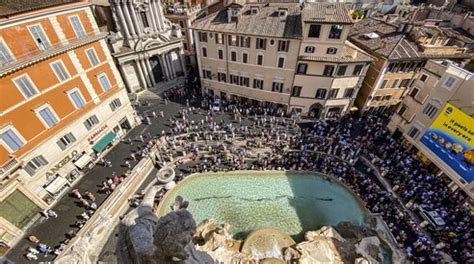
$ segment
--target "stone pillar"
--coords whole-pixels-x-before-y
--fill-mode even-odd
[[[152,3],[149,3],[148,8],[148,15],[149,19],[151,22],[150,26],[151,26],[152,31],[158,32],[158,24],[156,19],[157,19],[153,9]]]
[[[167,81],[171,79],[170,76],[167,65],[166,64],[165,60],[164,58],[165,54],[162,54],[158,56],[162,70],[164,74]]]
[[[135,59],[136,71],[137,69],[138,75],[139,77],[143,86],[142,88],[147,88],[147,83],[143,72],[140,65],[139,60],[140,59]]]
[[[126,19],[124,23],[126,27],[129,27],[130,32],[132,36],[133,37],[137,37],[138,35],[134,27],[131,17],[130,12],[128,7],[127,9],[127,4],[125,4],[122,9],[122,10],[124,14]]]
[[[153,72],[151,66],[149,58],[151,57],[147,56],[143,59],[145,60],[145,65],[147,69],[147,70],[149,73],[150,79],[152,83],[152,87],[153,86],[156,84],[156,80],[155,80]]]
[[[158,32],[162,30],[161,29],[159,19],[160,19],[156,8],[155,1],[153,0],[151,0],[149,4],[150,14],[153,17],[154,27]]]
[[[132,25],[135,29],[137,35],[140,36],[142,32],[140,27],[138,23],[138,20],[136,16],[135,8],[134,8],[132,3],[128,4],[128,9],[131,19],[132,22],[131,27]]]
[[[151,4],[153,5],[153,9],[156,15],[159,30],[162,31],[164,30],[164,21],[163,23],[164,16],[161,9],[161,4],[159,0],[151,0]]]
[[[167,57],[166,55],[168,62],[168,64],[170,68],[172,78],[175,79],[176,77],[176,73],[172,60],[171,53],[167,53]]]
[[[121,4],[119,3],[117,3],[116,6],[117,13],[120,20],[119,24],[120,23],[121,23],[124,30],[127,38],[131,37],[130,31],[129,31],[126,19],[125,19]]]
[[[143,57],[142,56],[139,60],[139,63],[140,65],[145,78],[147,86],[146,88],[152,87],[153,85],[150,78],[150,74],[147,69],[145,61],[144,62],[145,58]]]
[[[184,52],[182,47],[180,48],[179,48],[177,53],[178,55],[179,61],[180,59],[180,64],[182,68],[184,75],[185,76],[187,76],[186,64],[184,58]]]

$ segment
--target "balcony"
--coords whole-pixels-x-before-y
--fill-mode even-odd
[[[0,179],[3,179],[22,165],[22,162],[15,158],[12,158],[0,167]]]
[[[195,13],[200,11],[202,9],[200,4],[197,4],[192,6],[188,3],[184,5],[179,3],[171,3],[173,4],[169,4],[163,9],[166,16],[167,15],[191,15]]]
[[[32,49],[29,51],[19,55],[15,53],[15,59],[9,63],[0,66],[0,78],[11,73],[22,69],[38,62],[79,47],[99,40],[106,37],[107,33],[103,32],[88,32],[85,36],[80,38],[64,39],[57,43],[51,43],[49,48],[44,48],[42,49],[38,48]]]

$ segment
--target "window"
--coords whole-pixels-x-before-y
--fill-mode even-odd
[[[237,75],[230,74],[230,83],[233,84],[237,84],[238,86],[239,82],[239,76]]]
[[[263,80],[259,79],[254,79],[253,87],[257,89],[261,89],[262,91],[263,87]]]
[[[32,97],[37,94],[38,94],[37,90],[35,89],[28,76],[26,75],[24,75],[20,77],[15,79],[14,80],[15,85],[16,85],[24,96],[27,99]]]
[[[278,45],[278,51],[283,52],[288,52],[289,46],[289,41],[287,40],[279,40]]]
[[[315,47],[313,46],[306,46],[305,49],[305,53],[314,53],[315,49]]]
[[[324,99],[326,98],[327,90],[328,89],[324,89],[320,88],[321,89],[317,89],[315,97],[317,99]]]
[[[248,53],[244,52],[242,54],[242,62],[244,63],[248,63]]]
[[[403,114],[407,111],[408,107],[404,104],[402,104],[398,111],[398,115],[403,116]]]
[[[240,38],[240,43],[241,45],[240,44],[241,47],[250,48],[250,37],[246,37],[242,36]]]
[[[231,61],[234,61],[235,63],[237,56],[237,55],[236,51],[231,51]]]
[[[202,42],[207,42],[207,32],[199,32],[199,41]]]
[[[439,109],[434,105],[430,103],[424,108],[423,113],[425,114],[429,117],[432,118],[436,115]]]
[[[381,89],[385,88],[387,84],[388,80],[383,80],[383,81],[381,85]]]
[[[224,37],[222,33],[216,33],[216,38],[215,36],[216,44],[224,44]]]
[[[301,93],[302,87],[300,86],[294,86],[292,92],[292,96],[295,97],[299,97]]]
[[[70,133],[72,132],[68,133],[64,136],[60,138],[57,142],[57,144],[60,148],[62,150],[66,149],[67,147],[76,141],[76,139],[72,133]]]
[[[411,79],[404,79],[400,82],[400,86],[398,87],[408,87],[410,83]]]
[[[21,138],[15,133],[13,129],[10,128],[0,134],[0,136],[3,141],[11,150],[13,152],[17,151],[19,149],[25,144]]]
[[[96,115],[93,115],[91,116],[84,121],[84,123],[83,123],[87,130],[89,130],[93,127],[99,123],[99,121]]]
[[[140,16],[144,27],[147,28],[149,28],[150,27],[148,21],[147,15],[146,12],[142,11],[141,13],[140,11]],[[180,22],[182,22],[181,20]],[[183,28],[182,26],[181,28]]]
[[[415,87],[412,87],[414,88],[410,91],[409,96],[413,97],[414,99],[416,96],[419,92],[420,91],[419,88]]]
[[[324,67],[323,76],[332,76],[334,71],[334,66],[330,65],[327,65]]]
[[[58,121],[57,117],[53,114],[52,110],[47,106],[37,112],[43,120],[45,124],[49,127],[51,127],[55,125]]]
[[[382,97],[382,101],[386,101],[390,100],[392,96],[390,95],[386,95]]]
[[[92,66],[95,66],[99,64],[99,61],[96,54],[95,50],[92,48],[88,49],[87,48],[86,53],[88,58],[90,63],[91,63]]]
[[[258,9],[259,11],[258,7],[252,7],[251,9],[251,13],[252,15],[257,14],[258,14]]]
[[[73,27],[75,33],[78,38],[81,38],[86,36],[88,34],[86,34],[79,18],[79,16],[73,16],[69,17],[71,23]]]
[[[304,63],[300,63],[299,65],[298,63],[297,73],[300,74],[306,74],[307,70],[307,67],[308,65]]]
[[[337,52],[337,48],[331,47],[329,48],[327,48],[327,54],[336,54]]]
[[[278,62],[277,66],[278,68],[282,68],[284,67],[285,59],[284,57],[280,57],[278,58]]]
[[[265,50],[266,48],[266,39],[258,38],[256,38],[256,49],[260,49]]]
[[[337,95],[339,91],[339,89],[331,89],[329,92],[328,98],[337,98]]]
[[[330,31],[329,35],[329,39],[339,39],[341,36],[342,31],[343,27],[342,25],[332,25]]]
[[[275,92],[280,92],[280,94],[283,90],[283,83],[281,82],[273,82],[272,85],[272,91]]]
[[[207,57],[207,48],[206,47],[202,47],[202,55],[203,57]]]
[[[112,111],[114,111],[122,105],[120,100],[121,99],[117,98],[112,101],[111,102],[109,105]]]
[[[392,84],[391,88],[396,88],[398,83],[399,79],[395,79]]]
[[[223,58],[224,60],[223,55],[223,50],[222,49],[218,49],[218,58],[222,60]]]
[[[77,89],[70,92],[69,91],[69,96],[74,105],[76,109],[78,109],[85,105],[85,103],[79,91]]]
[[[4,43],[0,41],[0,66],[1,66],[5,65],[14,61],[14,60],[8,48],[5,43]]]
[[[263,54],[258,54],[257,57],[257,65],[263,65]]]
[[[414,139],[417,139],[415,138],[419,135],[420,131],[419,129],[413,126],[409,132],[408,134],[409,136],[410,137]]]
[[[70,78],[68,73],[62,61],[57,61],[55,62],[50,64],[57,77],[61,82],[66,80]]]
[[[354,88],[348,88],[350,89],[346,89],[344,95],[345,98],[351,98],[353,96],[354,92]]]
[[[394,70],[394,66],[395,68],[396,63],[389,63],[388,67],[386,68],[386,72],[393,72]]]
[[[40,25],[34,25],[29,27],[30,33],[32,34],[33,38],[37,43],[41,50],[47,50],[51,48],[51,45],[44,32]]]
[[[360,75],[362,72],[364,65],[356,65],[354,68],[352,75]]]
[[[99,82],[104,91],[107,91],[111,89],[111,86],[107,77],[106,74],[103,73],[98,76],[98,78]]]
[[[228,38],[228,45],[231,46],[239,46],[239,36],[233,35],[229,35]]]
[[[249,87],[249,78],[247,77],[240,76],[240,80],[239,84],[240,86],[244,86]]]
[[[443,87],[449,89],[447,90],[451,90],[451,89],[454,85],[456,81],[456,78],[452,77],[453,76],[448,76],[443,83]]]
[[[372,101],[380,101],[381,100],[381,96],[374,96],[372,99]]]
[[[212,80],[212,74],[210,70],[203,70],[203,78],[206,79]]]
[[[428,75],[424,74],[423,73],[420,77],[420,81],[424,82],[428,79]]]
[[[320,36],[321,25],[310,25],[309,31],[308,33],[308,37],[311,38],[319,38]]]
[[[218,72],[218,81],[222,82],[226,82],[226,73]]]
[[[48,164],[48,162],[42,155],[38,155],[40,156],[37,156],[31,160],[24,166],[24,170],[31,176],[33,176],[39,169]]]
[[[336,75],[339,76],[344,76],[346,72],[348,66],[346,65],[341,65],[340,67],[339,65]]]

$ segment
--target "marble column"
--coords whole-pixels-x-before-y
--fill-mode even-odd
[[[143,87],[141,88],[147,88],[147,83],[143,72],[140,65],[139,60],[140,59],[136,59],[134,60],[136,67],[136,71],[137,71],[141,81]]]
[[[137,18],[135,9],[132,2],[128,6],[131,18],[134,26],[137,33],[137,35],[141,36],[142,35],[142,31],[139,23]]]
[[[151,3],[149,3],[148,7],[148,11],[147,16],[149,19],[151,23],[150,22],[150,26],[152,30],[153,31],[159,31],[158,28],[156,19],[157,19],[154,12],[153,7]]]
[[[165,78],[167,81],[170,80],[170,76],[168,70],[168,68],[164,59],[164,54],[162,54],[158,56],[160,63],[160,65],[162,69],[163,75],[164,73]]]
[[[186,65],[184,58],[184,53],[183,48],[179,48],[177,54],[180,61],[180,63],[182,70],[184,74],[184,76],[187,76]]]
[[[120,20],[120,22],[117,22],[121,24],[123,29],[124,29],[126,36],[126,37],[130,37],[131,35],[126,21],[124,15],[121,4],[119,3],[117,3],[116,6],[117,13]]]
[[[167,53],[167,58],[169,66],[171,71],[171,75],[174,80],[176,77],[176,73],[173,63],[171,53]]]
[[[147,55],[144,59],[146,68],[149,73],[150,79],[152,83],[152,87],[153,86],[157,83],[154,77],[153,71],[150,63],[150,57],[148,56]]]
[[[150,14],[151,15],[153,19],[154,25],[155,30],[159,32],[160,31],[161,31],[159,23],[159,18],[157,14],[156,5],[155,5],[153,0],[150,0],[149,6]]]
[[[158,26],[160,31],[163,31],[164,29],[164,21],[163,23],[164,16],[162,12],[161,11],[161,5],[159,1],[160,0],[151,0],[152,5],[153,3],[155,13],[158,20]]]
[[[144,75],[147,85],[146,89],[147,88],[152,87],[153,85],[150,78],[150,73],[149,73],[145,64],[144,57],[141,57],[139,60],[140,65]]]
[[[132,36],[135,37],[137,36],[137,32],[136,32],[134,27],[133,24],[130,14],[128,7],[127,9],[127,4],[125,4],[122,9],[122,10],[125,15],[126,20],[125,23],[129,29]]]

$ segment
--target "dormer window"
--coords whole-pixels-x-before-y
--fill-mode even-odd
[[[228,11],[228,22],[237,22],[238,20],[239,15],[240,11],[240,9],[238,8],[229,8]]]
[[[251,7],[250,12],[252,15],[258,14],[259,10],[259,8],[257,7]]]
[[[278,11],[278,16],[281,17],[286,17],[288,10],[287,8],[279,8]]]

